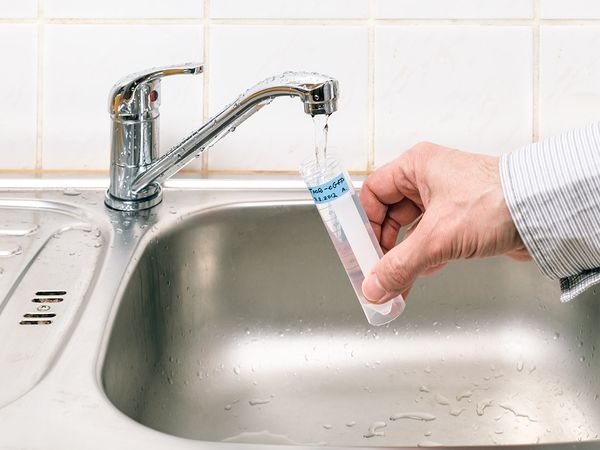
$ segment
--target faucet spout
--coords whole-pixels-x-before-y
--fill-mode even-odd
[[[285,96],[299,97],[303,104],[305,113],[310,115],[331,114],[337,110],[338,93],[339,89],[337,80],[327,76],[314,73],[298,72],[286,72],[280,75],[269,78],[257,84],[242,94],[233,102],[149,166],[134,179],[131,186],[131,190],[135,195],[154,183],[159,184],[166,180],[195,158],[241,124],[248,118],[277,97]]]

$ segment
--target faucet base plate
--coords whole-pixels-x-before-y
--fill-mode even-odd
[[[133,200],[127,200],[115,197],[110,194],[109,191],[106,191],[104,204],[108,207],[115,210],[132,212],[135,211],[140,211],[154,207],[162,201],[162,193],[160,185],[156,184],[153,184],[153,194],[147,197]]]

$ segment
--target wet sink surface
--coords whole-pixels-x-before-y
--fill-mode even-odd
[[[600,313],[597,295],[592,291],[569,304],[559,304],[557,284],[544,280],[533,265],[498,259],[453,263],[445,270],[416,284],[403,316],[388,326],[376,329],[368,325],[313,206],[304,204],[234,205],[190,216],[165,229],[148,243],[128,278],[113,325],[102,369],[102,383],[109,398],[120,410],[142,424],[173,435],[208,441],[380,446],[530,444],[538,442],[564,442],[597,439],[600,428],[600,381],[596,351]]]

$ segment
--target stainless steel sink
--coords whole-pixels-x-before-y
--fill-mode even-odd
[[[93,232],[77,231],[71,236],[89,236],[90,260],[82,266],[89,282],[79,294],[72,320],[55,344],[30,357],[37,370],[25,393],[0,392],[9,401],[0,405],[0,449],[165,449],[257,450],[270,443],[281,449],[327,445],[332,448],[434,445],[550,449],[600,449],[600,375],[596,353],[600,315],[599,295],[594,290],[568,304],[560,304],[556,284],[544,280],[533,265],[498,259],[454,263],[437,275],[419,280],[402,316],[386,328],[369,327],[305,190],[297,179],[171,180],[166,184],[163,204],[135,215],[108,210],[102,205],[106,180],[70,180],[82,195],[64,195],[65,179],[51,179],[0,181],[0,201],[36,201],[70,208],[99,231],[103,245],[96,249]],[[74,239],[58,239],[46,265],[59,273],[66,259],[75,270],[66,242],[76,246]],[[5,305],[31,301],[10,290],[0,293]],[[0,309],[0,334],[11,335],[4,327],[17,325]],[[19,355],[20,339],[12,339],[13,354]]]
[[[538,442],[563,442],[596,439],[600,430],[600,381],[596,351],[600,313],[598,298],[592,293],[569,304],[559,304],[556,286],[542,279],[532,264],[520,264],[501,259],[455,263],[436,276],[419,281],[402,318],[381,329],[368,326],[313,206],[303,203],[233,204],[189,215],[150,240],[126,283],[102,368],[102,381],[108,397],[121,411],[143,424],[169,434],[206,441],[382,446],[530,444]]]

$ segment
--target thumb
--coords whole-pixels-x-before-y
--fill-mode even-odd
[[[412,233],[399,244],[387,253],[374,267],[369,275],[364,281],[362,287],[364,296],[371,302],[376,303],[385,302],[408,290],[412,285],[417,277],[431,266],[434,259],[428,249],[427,240],[421,226],[417,226]]]

